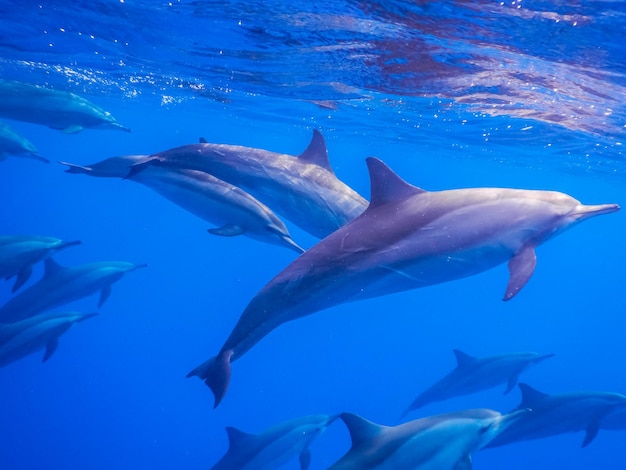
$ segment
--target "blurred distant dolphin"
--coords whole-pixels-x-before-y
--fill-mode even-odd
[[[33,159],[48,163],[50,161],[40,156],[38,151],[32,143],[20,135],[4,124],[0,122],[0,162],[10,156],[14,156]]]
[[[586,434],[582,444],[583,448],[593,441],[602,425],[603,420],[614,412],[626,410],[626,396],[618,393],[598,392],[579,392],[550,395],[540,392],[526,384],[520,382],[519,387],[522,394],[522,400],[517,409],[530,408],[532,411],[523,417],[493,440],[487,447],[496,447],[520,441],[543,438],[559,434],[575,432],[584,430]]]
[[[297,157],[253,148],[232,145],[201,143],[188,145],[158,153],[135,165],[130,173],[131,177],[151,165],[173,168],[192,169],[203,171],[242,189],[254,196],[276,212],[319,239],[325,237],[363,212],[367,206],[367,201],[337,178],[330,165],[324,139],[319,131],[314,130],[312,140],[305,151]]]
[[[100,262],[82,265],[75,267],[62,267],[51,258],[46,258],[45,263],[45,274],[41,280],[19,293],[0,308],[0,323],[7,323],[19,321],[56,307],[101,291],[98,307],[102,306],[110,294],[112,284],[121,279],[125,273],[146,266],[123,262]]]
[[[216,357],[209,359],[187,375],[200,377],[213,390],[216,407],[227,390],[231,373],[231,362],[237,360],[266,335],[281,324],[339,304],[432,285],[476,274],[508,261],[510,276],[504,299],[511,299],[528,281],[535,268],[535,247],[565,229],[592,216],[614,212],[620,208],[615,204],[585,206],[569,196],[558,192],[489,188],[482,188],[427,192],[403,181],[379,160],[370,157],[367,161],[371,180],[371,203],[363,214],[306,251],[268,283],[250,302]]]
[[[68,133],[76,133],[85,128],[118,129],[129,132],[131,131],[119,124],[111,114],[84,98],[70,92],[54,90],[37,85],[8,80],[0,79],[0,116],[11,119],[39,124]]]
[[[208,231],[213,234],[224,236],[244,235],[260,241],[289,248],[299,253],[304,251],[292,239],[286,226],[268,207],[244,191],[209,174],[199,171],[150,166],[128,179],[145,185],[180,207],[218,227]],[[142,155],[131,155],[120,157],[114,157],[89,166],[82,166],[61,162],[69,167],[68,172],[107,177],[116,176],[124,177],[128,174],[129,168],[134,162],[146,158]]]
[[[12,293],[19,289],[29,278],[32,272],[33,265],[60,250],[67,247],[77,245],[82,242],[76,241],[65,242],[59,239],[51,237],[15,235],[17,236],[0,236],[0,278],[8,279],[14,276],[16,277],[16,281],[12,289]]]
[[[554,354],[541,355],[531,352],[511,353],[485,357],[474,357],[455,349],[454,352],[457,362],[457,367],[418,396],[408,408],[405,413],[418,409],[432,402],[442,401],[458,396],[467,395],[506,383],[504,394],[509,393],[517,383],[519,375],[531,366],[546,359],[551,358]]]
[[[514,424],[529,411],[523,410],[506,415],[487,409],[473,409],[423,418],[395,426],[381,426],[349,413],[342,413],[341,418],[348,427],[352,441],[352,447],[342,458],[329,468],[329,470],[360,470],[364,469],[415,470],[470,470],[472,466],[471,454],[479,450],[499,434]]]
[[[245,433],[233,427],[226,427],[229,440],[229,450],[210,470],[240,470],[244,469],[257,470],[273,470],[279,468],[294,457],[299,456],[301,470],[308,469],[311,457],[309,447],[313,440],[317,437],[335,420],[337,416],[313,415],[292,420],[279,424],[256,435]]]
[[[46,349],[43,359],[44,362],[50,358],[57,348],[59,337],[64,334],[74,323],[98,315],[94,313],[86,314],[75,312],[65,312],[61,313],[49,313],[39,314],[11,324],[0,324],[0,367],[4,366],[44,348]]]

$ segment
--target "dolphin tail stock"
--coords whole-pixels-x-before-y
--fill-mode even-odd
[[[225,395],[229,385],[231,374],[231,358],[234,350],[230,349],[229,350],[221,351],[218,355],[211,358],[201,364],[187,374],[187,378],[194,376],[199,377],[211,390],[214,396],[214,409],[218,406]]]

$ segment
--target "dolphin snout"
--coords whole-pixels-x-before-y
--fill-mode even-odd
[[[617,204],[602,204],[598,205],[582,205],[578,206],[574,213],[575,218],[584,219],[598,215],[609,214],[618,211],[621,207]]]

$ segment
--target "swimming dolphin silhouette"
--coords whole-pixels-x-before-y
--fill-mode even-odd
[[[44,125],[68,133],[76,133],[85,128],[117,129],[129,132],[131,131],[119,124],[110,113],[82,97],[70,92],[54,90],[37,85],[8,80],[0,79],[0,116],[10,119]]]
[[[0,367],[16,361],[41,349],[45,348],[43,362],[49,359],[57,348],[59,337],[63,334],[75,323],[97,315],[96,313],[84,314],[76,312],[64,312],[60,313],[44,313],[10,324],[0,324]]]
[[[312,139],[306,150],[297,157],[254,148],[232,145],[201,143],[183,146],[155,154],[134,166],[129,176],[131,177],[151,165],[203,171],[244,190],[264,203],[277,213],[318,238],[323,238],[360,214],[367,207],[367,201],[337,178],[330,165],[324,139],[319,131],[314,130]]]
[[[578,392],[549,395],[541,392],[524,383],[517,384],[522,394],[521,404],[515,409],[529,408],[533,410],[490,442],[486,447],[496,447],[520,441],[543,438],[559,434],[576,432],[584,430],[586,434],[581,446],[585,447],[593,441],[602,425],[603,420],[616,411],[626,409],[626,396],[618,393],[600,392]]]
[[[8,279],[15,276],[16,280],[11,292],[14,292],[20,288],[30,277],[33,265],[64,248],[80,244],[80,241],[75,241],[65,242],[57,238],[50,237],[17,235],[15,236],[0,236],[0,278]]]
[[[110,294],[112,284],[121,279],[125,273],[148,265],[137,265],[126,262],[99,262],[72,267],[65,267],[58,264],[51,258],[46,258],[45,263],[45,272],[43,278],[36,283],[19,293],[0,308],[0,323],[9,323],[19,321],[56,307],[101,291],[98,308],[102,306]]]
[[[404,414],[433,402],[442,401],[458,396],[467,395],[498,386],[503,383],[507,384],[503,394],[508,394],[517,383],[520,374],[531,366],[554,356],[554,354],[541,355],[531,352],[510,353],[484,357],[474,357],[455,349],[454,352],[457,362],[457,367],[424,391],[413,401]]]
[[[309,249],[272,279],[250,302],[218,354],[191,371],[188,376],[198,376],[210,387],[215,397],[215,407],[222,400],[230,380],[232,362],[238,359],[270,332],[281,324],[339,304],[432,285],[476,274],[508,261],[510,277],[503,300],[509,300],[527,283],[535,268],[535,247],[567,228],[592,216],[614,212],[620,208],[615,204],[586,206],[569,196],[559,192],[488,188],[481,188],[428,192],[404,182],[379,160],[370,157],[367,161],[371,180],[371,203],[364,213]]]
[[[330,470],[392,469],[413,470],[468,470],[472,468],[471,455],[489,442],[501,432],[511,426],[527,413],[526,409],[505,415],[486,409],[473,409],[463,411],[426,417],[396,426],[381,426],[351,413],[343,413],[340,417],[348,427],[352,441],[352,446],[346,454],[328,469]]]
[[[150,166],[127,179],[143,184],[175,204],[217,227],[207,230],[212,234],[224,236],[244,235],[260,241],[285,247],[300,253],[305,251],[293,241],[286,226],[271,209],[246,192],[205,172],[154,166]],[[132,155],[121,157],[114,157],[89,166],[81,166],[64,162],[60,163],[70,166],[67,172],[85,174],[93,176],[125,176],[133,163],[146,157],[141,155]]]
[[[301,470],[308,469],[311,457],[309,447],[313,440],[319,436],[337,417],[325,415],[312,415],[291,420],[272,427],[256,435],[245,433],[233,427],[226,427],[229,440],[229,450],[210,470],[238,470],[243,469],[266,470],[273,470],[288,462],[295,456],[299,456]]]
[[[4,124],[0,122],[0,162],[10,156],[14,156],[33,159],[48,163],[50,161],[40,156],[38,151],[32,143],[20,135]]]

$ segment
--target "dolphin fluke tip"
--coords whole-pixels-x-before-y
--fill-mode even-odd
[[[221,351],[219,355],[209,359],[188,373],[186,377],[198,376],[210,388],[214,396],[214,404],[213,408],[217,408],[225,395],[230,381],[231,373],[231,364],[230,360],[234,350]]]

